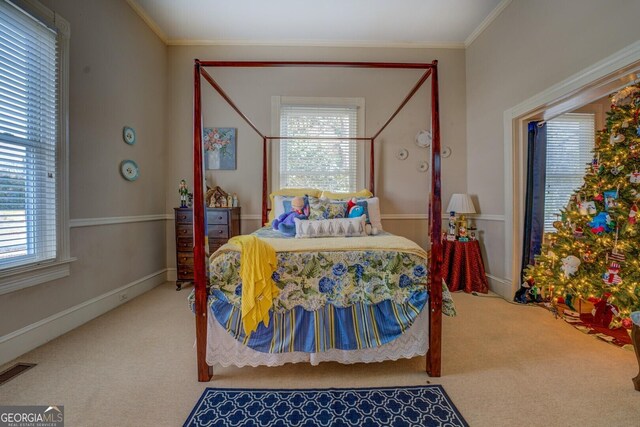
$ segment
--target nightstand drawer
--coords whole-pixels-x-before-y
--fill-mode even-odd
[[[193,241],[192,237],[179,237],[177,238],[176,249],[178,251],[193,251]]]
[[[194,276],[193,270],[193,266],[179,266],[177,269],[177,278],[180,280],[193,280]]]
[[[178,252],[177,254],[177,258],[178,264],[180,267],[190,265],[188,266],[193,266],[194,262],[194,257],[192,252]]]
[[[177,224],[189,224],[193,223],[192,216],[192,210],[188,210],[182,211],[176,211],[176,215],[175,219]]]
[[[227,243],[227,239],[210,239],[209,242],[209,247],[211,255],[213,253],[223,245]]]
[[[228,224],[228,211],[226,210],[215,210],[211,211],[207,211],[207,223],[210,224]]]
[[[193,235],[193,229],[192,225],[179,225],[176,227],[176,231],[177,237],[192,237]]]
[[[225,238],[225,239],[229,237],[229,229],[228,225],[224,224],[226,225],[209,225],[208,228],[208,235],[210,239]]]

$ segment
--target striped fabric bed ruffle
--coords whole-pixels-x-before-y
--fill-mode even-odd
[[[240,309],[222,298],[216,298],[216,291],[211,297],[210,305],[211,311],[219,323],[236,339],[254,350],[266,353],[304,352],[315,353],[332,349],[353,350],[376,347],[394,340],[410,327],[427,302],[428,294],[426,290],[415,291],[404,303],[396,303],[391,300],[385,300],[373,305],[362,303],[357,303],[348,307],[337,307],[329,303],[315,311],[308,311],[298,306],[290,310],[279,313],[271,312],[270,320],[268,328],[261,323],[256,330],[248,338],[243,332]]]

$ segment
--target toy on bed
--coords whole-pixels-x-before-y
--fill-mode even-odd
[[[308,215],[304,213],[305,201],[303,197],[297,196],[291,200],[291,211],[282,214],[272,222],[272,228],[279,231],[284,234],[290,236],[295,236],[296,232],[296,228],[294,218],[307,219]]]

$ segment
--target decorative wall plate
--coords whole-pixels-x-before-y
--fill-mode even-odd
[[[123,139],[127,144],[131,145],[135,144],[136,140],[136,134],[134,129],[126,125],[123,129]]]
[[[408,157],[409,153],[407,149],[403,148],[401,148],[396,151],[396,158],[400,160],[404,160]]]
[[[430,130],[420,130],[416,135],[415,139],[416,143],[416,145],[422,148],[428,148],[431,144],[432,135]]]
[[[120,172],[123,178],[129,181],[135,181],[139,176],[139,168],[135,161],[131,160],[123,160],[120,164]]]
[[[442,150],[441,155],[441,157],[446,158],[448,158],[451,154],[451,149],[450,147],[446,147]]]

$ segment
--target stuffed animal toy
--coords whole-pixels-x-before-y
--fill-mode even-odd
[[[303,197],[295,196],[291,202],[291,211],[282,214],[272,222],[272,228],[279,231],[284,234],[290,236],[295,236],[296,231],[294,218],[304,219],[308,219],[308,215],[304,213],[305,207],[305,202]]]

